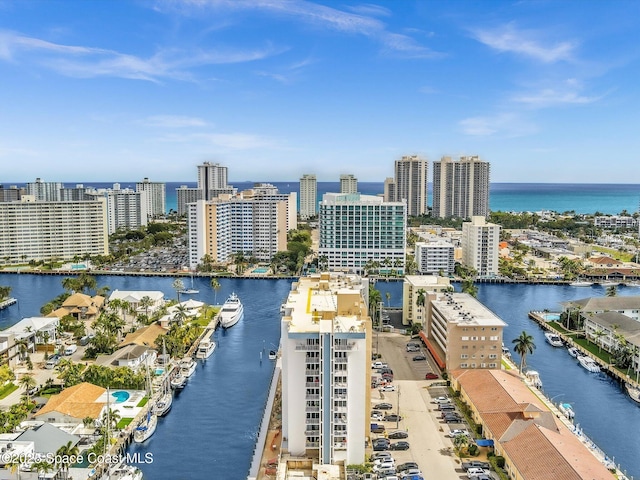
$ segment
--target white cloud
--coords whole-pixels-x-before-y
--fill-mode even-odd
[[[473,34],[476,40],[500,52],[505,52],[512,53],[536,59],[545,63],[554,63],[554,62],[571,60],[577,44],[572,41],[550,42],[545,42],[540,33],[532,30],[518,30],[512,23],[494,30],[475,30]]]
[[[166,78],[182,80],[193,80],[189,70],[198,66],[249,62],[259,60],[281,53],[284,49],[277,49],[269,44],[263,48],[242,51],[223,49],[205,51],[159,50],[148,58],[126,54],[111,50],[89,47],[56,44],[39,39],[20,35],[12,32],[4,31],[0,33],[0,59],[17,61],[17,56],[21,55],[20,60],[29,61],[49,68],[67,76],[86,78],[105,76],[145,80],[156,82]]]
[[[145,118],[140,123],[146,126],[154,127],[169,128],[199,127],[204,127],[209,125],[205,120],[196,117],[192,117],[176,115],[157,115]]]
[[[230,133],[202,133],[180,134],[169,134],[157,140],[170,143],[187,143],[191,144],[198,142],[203,144],[209,147],[213,146],[222,149],[237,151],[240,150],[246,150],[270,148],[279,148],[278,142],[271,138],[259,135],[239,132],[234,132]]]
[[[486,137],[495,135],[509,138],[529,135],[536,132],[537,128],[532,124],[515,113],[502,113],[492,116],[485,116],[471,117],[460,121],[459,124],[464,134],[472,136]]]

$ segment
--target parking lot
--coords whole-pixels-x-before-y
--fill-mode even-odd
[[[447,386],[433,386],[439,380],[425,380],[425,375],[430,372],[438,372],[432,364],[429,355],[424,352],[427,359],[414,361],[413,357],[422,352],[407,351],[406,345],[409,340],[407,336],[396,333],[378,333],[378,339],[374,338],[374,352],[377,345],[382,361],[387,363],[394,375],[392,384],[396,388],[392,391],[372,390],[372,409],[381,403],[389,403],[392,407],[381,411],[384,415],[391,414],[401,415],[401,419],[395,421],[373,420],[370,422],[384,425],[385,433],[371,433],[371,442],[378,438],[383,438],[395,431],[402,431],[408,434],[407,438],[397,439],[388,439],[390,444],[400,441],[407,441],[410,445],[408,450],[389,450],[397,466],[407,462],[415,462],[423,473],[422,478],[429,479],[457,480],[470,478],[462,468],[460,460],[454,453],[453,439],[448,436],[452,430],[469,430],[463,421],[444,422],[435,399],[448,394]]]

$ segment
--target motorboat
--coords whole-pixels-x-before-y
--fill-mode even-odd
[[[577,356],[581,356],[581,352],[579,351],[577,347],[569,347],[568,350],[568,352],[572,357],[577,358],[579,357]]]
[[[107,475],[103,478],[111,480],[143,480],[143,472],[138,468],[134,466],[125,463],[121,463],[108,471]]]
[[[585,355],[578,358],[579,363],[587,370],[590,372],[597,373],[601,371],[600,367],[594,359],[586,355]]]
[[[201,359],[206,359],[212,354],[216,347],[216,343],[209,339],[204,339],[199,342],[198,348],[196,352],[196,358]]]
[[[152,436],[156,429],[157,425],[157,417],[150,409],[147,414],[146,418],[135,428],[134,433],[134,441],[137,443],[141,443],[145,441]]]
[[[620,283],[615,281],[604,281],[599,283],[600,286],[605,288],[614,286],[617,287],[621,284]]]
[[[577,280],[572,282],[568,285],[575,287],[591,287],[593,284],[593,282],[581,280]]]
[[[176,373],[178,374],[174,375],[170,382],[171,388],[176,389],[181,389],[185,387],[187,382],[187,378],[183,375],[180,373]]]
[[[551,345],[555,347],[562,347],[565,345],[564,344],[560,336],[553,332],[545,332],[544,335],[547,342]]]
[[[541,380],[538,372],[533,370],[527,370],[525,373],[525,378],[527,382],[528,383],[532,386],[539,389],[542,388],[542,382]]]
[[[196,368],[196,362],[190,357],[184,357],[180,362],[179,366],[180,370],[180,374],[186,378],[188,378],[195,372]]]
[[[558,407],[558,408],[563,415],[570,420],[571,420],[575,417],[575,413],[572,408],[571,404],[567,403],[561,403]]]
[[[270,350],[268,356],[269,360],[275,360],[277,357],[277,351],[275,350]]]
[[[504,342],[502,345],[502,355],[508,358],[511,358],[511,353],[509,348],[504,345]]]
[[[625,383],[625,388],[627,392],[631,399],[638,403],[640,403],[640,387],[637,387],[629,383]]]
[[[154,413],[158,416],[163,416],[167,414],[170,410],[172,406],[173,399],[173,395],[171,389],[166,385],[168,385],[165,381],[163,384],[163,392],[156,402],[153,409]]]
[[[234,293],[232,293],[223,304],[219,313],[220,323],[223,328],[230,328],[243,318],[244,314],[243,306],[238,296]]]

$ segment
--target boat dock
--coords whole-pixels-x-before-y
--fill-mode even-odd
[[[17,300],[18,299],[10,297],[12,298],[8,298],[0,303],[0,310],[4,309],[8,307],[17,303]]]

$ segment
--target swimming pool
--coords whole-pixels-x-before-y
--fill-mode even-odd
[[[263,267],[260,267],[253,269],[253,273],[265,274],[266,273],[269,271],[269,268]]]
[[[155,375],[158,376],[162,375],[164,372],[164,368],[156,368],[155,371]]]
[[[122,403],[127,401],[130,397],[130,396],[129,392],[125,391],[116,391],[111,394],[111,396],[115,398],[115,403]]]
[[[560,315],[558,314],[544,314],[543,317],[545,321],[559,321],[560,319]]]

